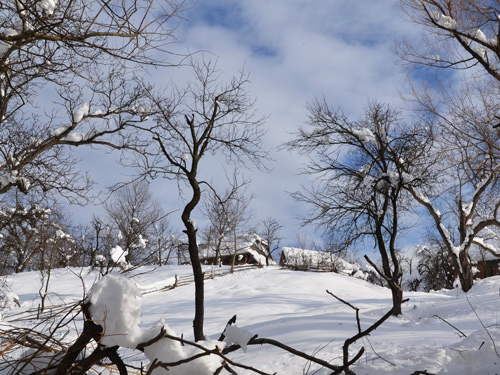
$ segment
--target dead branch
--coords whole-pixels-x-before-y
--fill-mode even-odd
[[[236,323],[237,316],[235,314],[226,324],[225,328],[226,328],[231,325]],[[223,341],[225,337],[225,333],[224,335],[225,329],[221,334],[218,340],[219,341]]]
[[[441,317],[437,315],[433,315],[433,317],[435,317],[441,320],[442,321],[447,324],[458,332],[459,337],[466,337],[468,336],[456,327]]]
[[[476,310],[471,303],[466,293],[466,299],[468,303],[473,311],[484,330],[485,330],[491,341],[495,352],[497,357],[500,358],[499,352],[498,352],[495,341],[494,340],[489,331],[477,313]]]
[[[395,305],[383,316],[373,324],[365,330],[361,330],[359,315],[359,308],[358,308],[336,296],[332,293],[327,290],[327,293],[331,295],[338,300],[352,308],[356,311],[356,317],[358,328],[358,333],[350,338],[346,339],[343,346],[343,365],[336,370],[334,372],[332,375],[340,374],[343,370],[348,374],[355,374],[348,368],[359,359],[364,352],[366,348],[362,347],[353,359],[349,360],[349,347],[361,338],[367,336],[376,329],[390,317],[394,313]],[[402,303],[408,301],[406,298]]]

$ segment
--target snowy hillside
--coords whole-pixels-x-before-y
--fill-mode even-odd
[[[306,273],[270,267],[243,271],[205,281],[205,333],[212,339],[218,339],[232,315],[237,314],[237,325],[262,338],[270,338],[333,363],[341,364],[342,345],[345,339],[356,334],[355,311],[326,294],[326,289],[360,309],[361,324],[364,329],[390,309],[391,297],[390,291],[355,278],[331,273]],[[426,371],[431,374],[498,374],[500,370],[500,328],[500,276],[478,282],[467,295],[458,290],[423,293],[405,293],[410,300],[405,304],[403,316],[389,319],[367,339],[362,340],[350,349],[353,356],[362,345],[366,348],[365,354],[352,369],[356,374],[383,374],[406,375]],[[154,270],[143,268],[136,271],[133,279],[144,293],[142,300],[142,329],[153,326],[163,320],[179,335],[183,334],[186,339],[191,339],[195,287],[191,284],[160,292],[163,287],[173,284],[176,275],[180,278],[191,273],[190,266],[169,266]],[[266,373],[291,374],[328,374],[332,372],[271,346],[249,346],[246,353],[240,350],[229,355],[232,360],[255,367]],[[36,320],[26,319],[22,313],[38,306],[39,272],[17,274],[10,278],[12,291],[19,296],[20,308],[4,311],[0,329],[4,331],[12,326],[35,326]],[[81,299],[83,295],[82,283],[73,270],[56,270],[51,280],[49,302],[56,305]],[[128,350],[122,354],[127,364],[137,367],[149,363],[142,352]],[[98,275],[84,271],[85,288],[89,289]],[[81,330],[82,323],[79,319],[74,325],[68,339],[74,340],[77,330]],[[0,352],[19,355],[8,351],[9,340],[0,341]],[[247,374],[246,370],[237,369],[237,374]],[[3,369],[0,374],[10,374],[9,369]]]

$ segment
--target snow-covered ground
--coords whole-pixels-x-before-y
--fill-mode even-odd
[[[357,332],[354,310],[326,293],[326,289],[359,308],[362,327],[366,328],[390,309],[391,297],[389,290],[355,278],[331,273],[300,272],[271,267],[247,270],[205,281],[205,333],[209,339],[218,339],[232,315],[237,314],[237,325],[262,338],[272,338],[299,350],[337,364],[341,363],[343,341]],[[405,293],[410,300],[405,304],[403,316],[391,318],[369,336],[352,347],[353,356],[362,345],[366,348],[365,354],[351,369],[357,374],[383,374],[406,375],[425,370],[432,374],[500,374],[500,276],[478,281],[467,295],[459,290],[443,291],[428,293]],[[192,321],[194,314],[194,285],[190,284],[165,291],[159,291],[162,287],[172,284],[176,274],[180,278],[191,273],[190,266],[167,266],[155,270],[143,268],[136,271],[133,279],[142,291],[148,291],[142,298],[142,330],[163,321],[179,335],[183,334],[185,339],[192,338]],[[231,354],[230,358],[238,362],[250,365],[268,373],[289,374],[328,374],[332,372],[271,346],[249,346],[246,353],[240,350]],[[39,272],[16,274],[11,279],[11,290],[19,296],[21,307],[14,310],[4,311],[3,324],[35,324],[31,321],[19,320],[19,312],[38,306]],[[75,275],[75,270],[55,270],[51,280],[49,302],[55,304],[81,299],[84,294],[82,281]],[[127,362],[136,366],[148,363],[147,358],[140,352],[127,350],[122,353]],[[98,275],[83,271],[85,289],[91,288]],[[238,374],[252,373],[237,369]],[[1,343],[0,352],[6,343]]]

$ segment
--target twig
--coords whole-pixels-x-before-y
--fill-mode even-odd
[[[367,341],[371,349],[376,356],[382,360],[395,367],[396,367],[396,364],[388,360],[383,357],[378,353],[375,350],[373,346],[368,338],[369,337],[366,337],[366,341]]]
[[[474,308],[469,299],[467,294],[465,294],[466,298],[467,301],[477,318],[489,337],[491,341],[495,352],[498,358],[500,358],[500,356],[497,350],[496,344],[489,331],[486,327]]]
[[[231,325],[236,323],[237,317],[237,315],[234,315],[226,324],[224,331],[221,334],[218,340],[222,342],[225,338],[225,334],[224,333],[226,328]]]
[[[351,304],[347,302],[336,296],[327,290],[327,293],[331,295],[341,302],[353,308],[356,312],[356,317],[358,328],[358,333],[352,337],[345,340],[343,347],[343,366],[335,370],[333,374],[340,374],[343,370],[347,373],[352,373],[348,368],[359,359],[364,352],[364,346],[360,350],[352,360],[349,360],[349,347],[359,339],[369,335],[373,331],[376,329],[392,315],[395,309],[395,305],[383,316],[373,324],[364,331],[361,330],[359,315],[359,309]],[[403,304],[407,299],[402,301]]]
[[[271,375],[253,367],[237,363],[233,361],[225,356],[222,350],[217,347],[213,349],[208,349],[194,342],[191,342],[171,335],[165,334],[164,337],[170,339],[189,345],[193,346],[203,351],[203,352],[195,355],[191,357],[174,362],[169,363],[159,362],[156,365],[156,367],[161,367],[165,368],[177,366],[184,363],[190,362],[198,358],[209,355],[213,354],[218,356],[228,363],[234,366],[249,370],[261,375]]]
[[[315,357],[303,352],[299,351],[280,342],[272,339],[264,338],[257,338],[257,336],[252,337],[247,345],[258,345],[267,344],[275,346],[280,348],[288,352],[311,361],[315,363],[323,366],[331,370],[335,371],[341,367],[339,366],[333,365],[325,361]],[[240,349],[240,345],[231,345],[231,346],[224,348],[222,352],[223,354],[227,354],[236,350]]]
[[[456,327],[444,319],[437,315],[433,315],[433,317],[435,317],[441,320],[445,323],[447,324],[454,329],[459,332],[459,337],[466,337],[468,336]]]
[[[359,315],[359,309],[348,302],[342,299],[334,294],[328,290],[326,290],[327,293],[342,303],[350,307],[356,311],[356,317],[358,332],[361,332],[361,325]]]

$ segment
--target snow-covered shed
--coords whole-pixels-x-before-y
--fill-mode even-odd
[[[339,273],[367,280],[372,278],[376,271],[369,265],[362,266],[356,263],[350,263],[329,252],[325,252],[289,247],[283,247],[280,258],[280,266],[296,270],[311,270],[333,272]]]
[[[476,271],[475,276],[481,279],[493,276],[500,275],[500,256],[495,256],[490,252],[483,249],[476,245],[473,245],[470,250],[469,254],[471,258],[471,261]],[[495,243],[494,247],[491,243],[483,244],[492,250],[492,251],[496,252],[499,247]]]
[[[214,264],[231,265],[234,257],[234,264],[239,265],[248,264],[266,266],[266,258],[269,254],[269,248],[266,241],[256,234],[252,234],[239,239],[238,239],[235,247],[234,240],[229,239],[225,241],[219,246],[218,251],[212,246],[204,244],[199,245],[201,262],[207,264]],[[269,259],[269,264],[275,264],[274,260]]]

